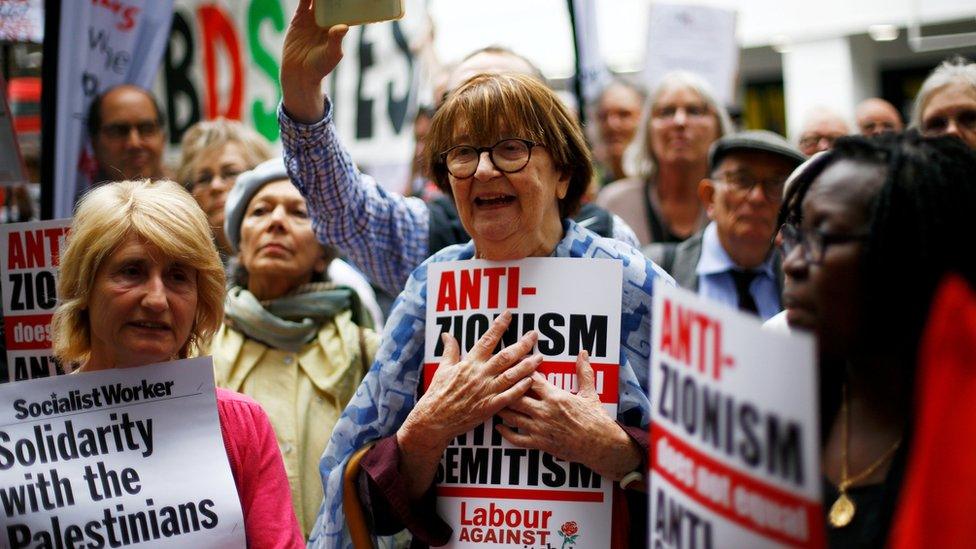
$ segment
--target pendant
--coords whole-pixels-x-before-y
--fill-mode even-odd
[[[842,491],[840,495],[830,508],[828,516],[830,525],[835,528],[841,528],[848,525],[852,520],[856,510],[855,503]]]

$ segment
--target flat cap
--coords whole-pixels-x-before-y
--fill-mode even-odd
[[[239,251],[240,233],[243,218],[248,205],[256,193],[266,184],[283,179],[290,180],[282,158],[278,157],[265,161],[253,169],[240,174],[227,196],[225,203],[225,210],[224,231],[235,252]]]
[[[709,167],[712,172],[731,151],[761,151],[777,155],[793,163],[793,169],[808,158],[784,138],[776,133],[765,130],[749,130],[726,135],[718,140],[712,145],[709,155]]]

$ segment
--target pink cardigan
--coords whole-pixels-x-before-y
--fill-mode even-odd
[[[244,395],[217,387],[216,391],[218,414],[225,448],[237,489],[243,513],[248,547],[259,549],[298,548],[305,545],[292,504],[289,486],[275,434],[265,412],[256,401]]]

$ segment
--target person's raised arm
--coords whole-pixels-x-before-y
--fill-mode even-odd
[[[341,40],[349,28],[343,24],[325,30],[316,25],[311,0],[301,0],[287,31],[282,56],[281,80],[283,99],[278,115],[285,163],[290,178],[306,199],[317,239],[324,244],[335,246],[374,283],[393,295],[400,293],[409,275],[428,255],[429,210],[422,200],[387,192],[370,177],[359,172],[340,140],[332,120],[331,105],[322,90],[322,80],[334,70],[342,57]]]
[[[280,79],[284,109],[295,121],[311,125],[324,117],[324,93],[322,89],[322,80],[335,69],[343,54],[341,44],[342,39],[348,30],[348,26],[340,25],[329,28],[320,28],[315,24],[313,0],[301,0],[286,33],[283,49]]]

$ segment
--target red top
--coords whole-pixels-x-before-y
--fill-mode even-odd
[[[216,392],[218,413],[223,440],[242,508],[248,546],[256,548],[305,548],[305,543],[294,511],[288,482],[274,431],[265,412],[256,401],[244,395],[217,387]]]

